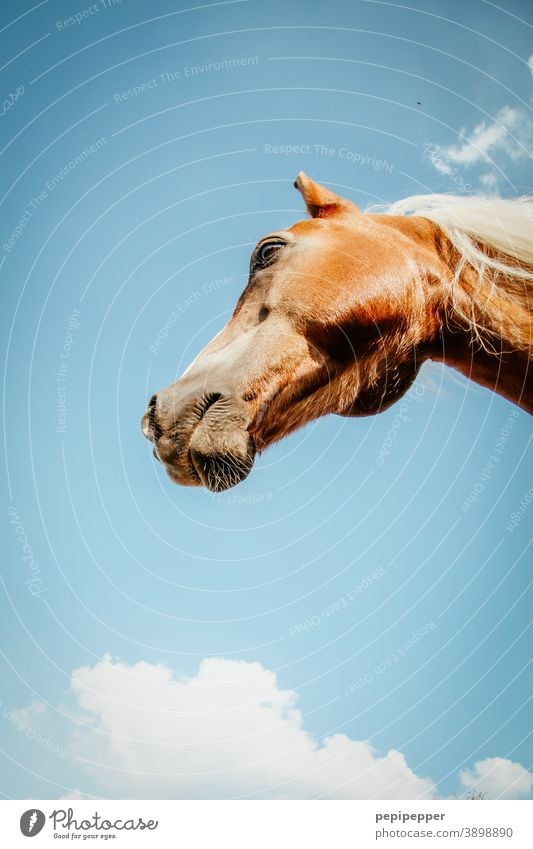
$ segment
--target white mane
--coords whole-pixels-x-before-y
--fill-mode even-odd
[[[440,226],[462,257],[464,262],[470,263],[480,275],[491,269],[522,280],[533,280],[533,197],[510,199],[481,196],[459,196],[443,194],[429,194],[412,196],[394,203],[381,211],[391,215],[415,215],[429,219]],[[510,262],[489,257],[478,245],[494,250],[509,257]]]
[[[456,316],[470,325],[473,337],[487,351],[498,353],[502,332],[514,350],[532,351],[533,330],[531,320],[533,269],[533,197],[510,199],[481,196],[458,196],[443,194],[431,194],[408,197],[384,208],[368,210],[391,215],[414,215],[428,219],[438,225],[459,254],[450,288],[450,304]],[[463,276],[467,266],[474,269],[474,278]]]

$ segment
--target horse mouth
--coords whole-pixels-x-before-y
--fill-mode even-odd
[[[192,431],[189,443],[189,455],[194,470],[200,481],[209,491],[217,493],[222,492],[240,483],[247,477],[253,466],[256,451],[255,444],[247,428],[247,421],[231,397],[218,395],[210,397],[201,417]]]
[[[211,393],[200,399],[195,405],[185,429],[185,433],[175,430],[174,435],[166,435],[164,428],[153,426],[156,414],[149,412],[145,414],[152,417],[148,434],[145,419],[143,429],[146,435],[154,444],[154,455],[163,465],[171,481],[177,484],[192,486],[203,486],[213,493],[220,493],[240,483],[247,477],[253,466],[256,452],[255,443],[248,431],[245,417],[231,398],[217,393]]]

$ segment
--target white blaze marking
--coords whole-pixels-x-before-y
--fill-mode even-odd
[[[214,341],[224,331],[220,331],[197,356],[182,374],[182,378],[189,374],[195,365],[202,360],[201,365],[205,368],[209,370],[221,367],[230,368],[236,364],[251,347],[255,336],[256,328],[252,328],[242,333],[231,342],[219,350],[211,353],[207,350]]]
[[[208,345],[204,347],[183,372],[180,379],[186,376],[197,362],[202,355],[206,349],[214,340],[218,338],[223,331],[223,329],[216,334]]]

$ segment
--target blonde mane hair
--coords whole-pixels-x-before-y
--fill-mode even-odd
[[[410,215],[423,217],[439,225],[459,256],[452,282],[450,295],[452,311],[470,325],[473,335],[483,347],[495,353],[500,353],[494,337],[506,339],[517,350],[532,351],[531,302],[533,298],[533,197],[509,199],[483,196],[459,196],[443,194],[414,195],[379,210],[388,215]],[[465,292],[468,297],[465,309]]]

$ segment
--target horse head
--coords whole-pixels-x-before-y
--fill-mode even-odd
[[[363,214],[356,205],[299,173],[295,185],[304,198],[310,218],[261,238],[251,256],[249,279],[225,328],[210,342],[178,380],[152,397],[142,422],[143,433],[154,445],[154,452],[174,482],[186,485],[203,485],[213,491],[222,491],[242,481],[252,468],[256,452],[307,423],[330,412],[343,416],[366,415],[384,410],[408,389],[440,329],[436,295],[448,270],[435,247],[437,227],[425,218]]]

